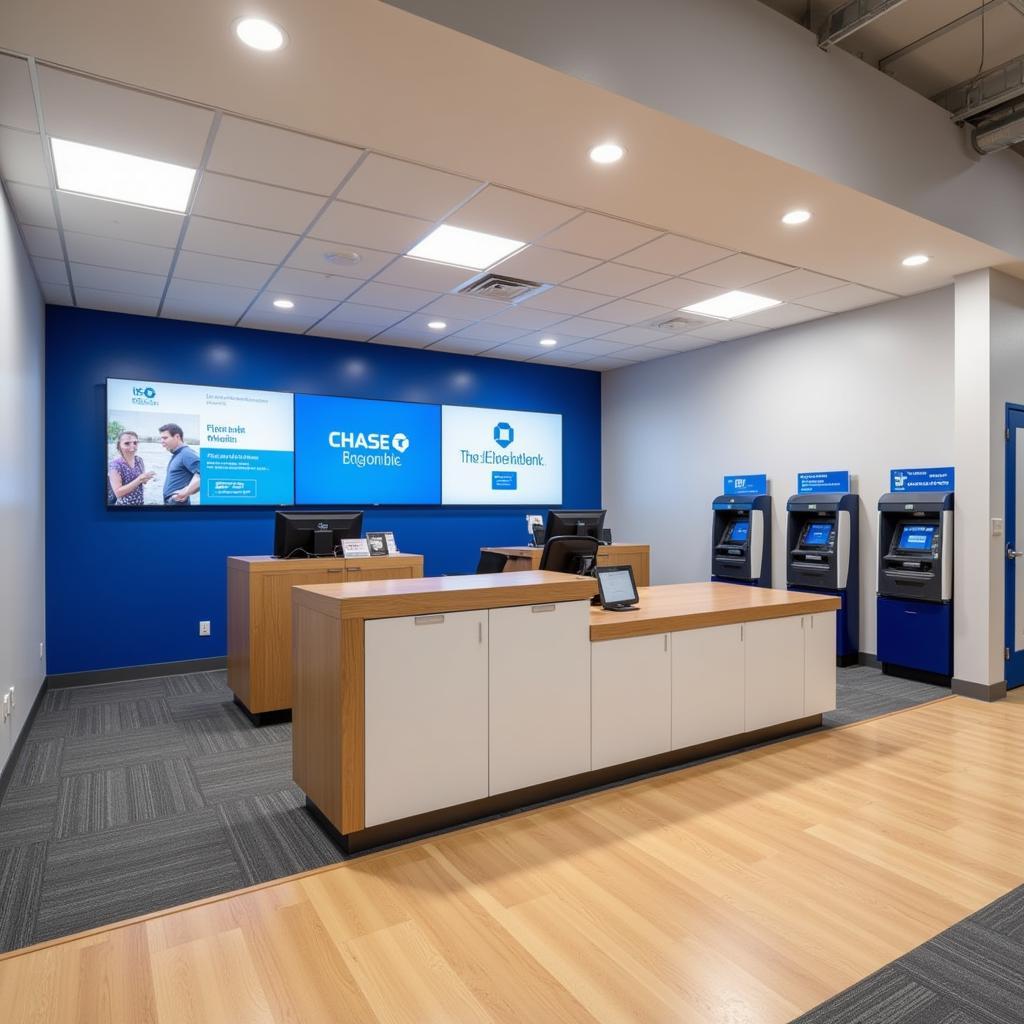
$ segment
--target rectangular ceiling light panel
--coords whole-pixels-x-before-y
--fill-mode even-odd
[[[689,312],[720,319],[732,319],[782,304],[778,300],[736,290],[684,307],[681,311]]]
[[[525,242],[442,224],[407,253],[409,257],[479,270],[489,267],[525,246]]]
[[[185,213],[196,173],[195,169],[88,145],[52,138],[51,143],[58,189],[94,197],[180,213]]]

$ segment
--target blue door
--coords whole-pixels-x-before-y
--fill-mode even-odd
[[[1024,406],[1008,404],[1006,410],[1005,519],[1005,674],[1008,689],[1024,684]]]

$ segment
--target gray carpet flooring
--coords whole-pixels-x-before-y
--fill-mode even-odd
[[[43,698],[0,805],[0,952],[343,860],[339,850],[304,811],[302,794],[291,780],[291,723],[254,727],[233,702],[224,671],[50,690]],[[846,723],[945,696],[949,690],[882,676],[877,669],[857,668],[839,670],[838,710],[827,717],[826,726]]]

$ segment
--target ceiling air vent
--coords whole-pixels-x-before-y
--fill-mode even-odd
[[[509,302],[516,300],[541,287],[540,283],[496,274],[489,274],[460,289],[459,293],[477,296],[493,300]]]
[[[688,331],[701,324],[708,324],[714,322],[706,318],[682,314],[661,320],[657,319],[649,321],[647,325],[653,329],[669,331]]]

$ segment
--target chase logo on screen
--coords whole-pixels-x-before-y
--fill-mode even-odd
[[[133,386],[131,402],[136,405],[156,405],[156,390],[151,386],[142,387],[140,386]]]
[[[514,442],[514,428],[508,423],[503,421],[498,423],[494,428],[493,435],[494,441],[503,449],[508,447]]]
[[[400,454],[406,452],[410,446],[410,440],[406,434],[399,432],[392,434],[371,432],[331,431],[328,435],[328,446],[343,449],[342,463],[360,468],[368,465],[401,467]],[[356,449],[369,450],[386,453],[382,455],[360,455]],[[396,455],[391,452],[400,453]]]

